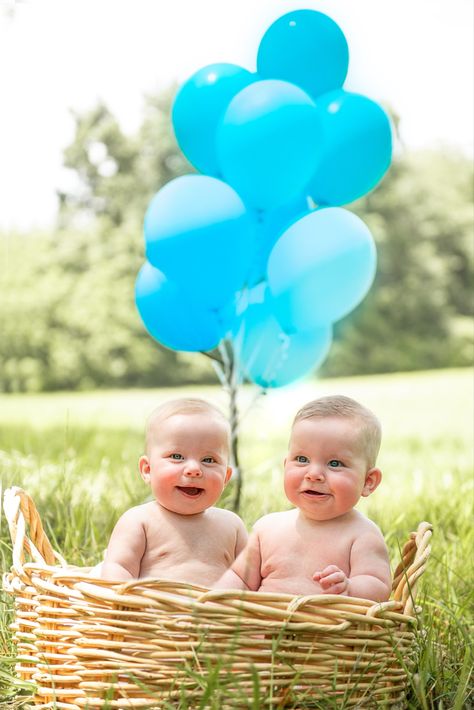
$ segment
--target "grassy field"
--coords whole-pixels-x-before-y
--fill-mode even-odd
[[[256,398],[253,388],[243,388],[239,402],[242,415],[240,434],[240,452],[244,483],[241,515],[249,526],[262,514],[289,506],[282,492],[282,466],[291,420],[297,408],[309,399],[329,393],[342,393],[356,398],[378,413],[385,432],[379,462],[385,479],[375,494],[359,506],[382,528],[395,561],[399,545],[421,520],[429,520],[435,527],[432,558],[423,582],[426,637],[422,641],[419,671],[413,679],[409,708],[474,708],[470,679],[473,655],[469,639],[472,628],[473,575],[472,571],[473,525],[472,371],[452,370],[306,382]],[[142,449],[144,419],[158,403],[175,396],[192,395],[203,396],[226,409],[226,395],[217,387],[186,389],[0,396],[0,463],[2,488],[19,484],[34,497],[52,543],[70,563],[89,565],[100,560],[113,524],[123,509],[147,499],[148,491],[137,476],[136,463]],[[13,676],[13,658],[7,627],[11,617],[11,599],[2,597],[0,640],[3,659],[0,669],[0,706],[21,702]],[[9,568],[11,547],[5,521],[0,519],[0,548],[3,567]],[[228,507],[233,493],[230,486],[221,502]]]

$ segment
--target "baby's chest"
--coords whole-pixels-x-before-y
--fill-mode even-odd
[[[146,555],[158,559],[172,558],[178,561],[192,558],[201,560],[205,562],[221,558],[224,563],[229,557],[229,565],[232,560],[231,556],[236,543],[229,531],[212,529],[204,524],[185,524],[178,529],[174,525],[160,524],[152,520],[147,527],[147,538]]]
[[[287,535],[280,540],[270,540],[262,545],[262,562],[265,573],[280,569],[290,576],[296,576],[303,575],[311,578],[314,573],[323,569],[329,565],[336,565],[348,575],[350,571],[350,559],[351,541],[343,538],[336,539],[331,535],[325,535],[313,536],[302,539],[299,535]]]

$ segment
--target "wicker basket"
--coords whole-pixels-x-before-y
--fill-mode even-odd
[[[178,707],[184,697],[187,707],[207,707],[203,699],[217,677],[222,699],[212,706],[224,708],[255,707],[331,708],[355,706],[364,708],[403,706],[407,686],[416,661],[416,637],[418,610],[415,605],[416,583],[424,571],[430,551],[431,525],[423,522],[402,549],[402,560],[394,575],[392,600],[380,603],[338,595],[295,596],[249,592],[218,591],[162,580],[137,580],[126,583],[113,583],[91,577],[89,568],[70,567],[51,547],[32,499],[17,487],[5,491],[4,505],[13,543],[13,566],[3,578],[4,589],[14,596],[15,620],[11,627],[17,650],[17,676],[35,683],[34,704],[47,709]]]

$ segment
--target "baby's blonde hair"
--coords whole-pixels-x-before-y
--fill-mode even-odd
[[[228,421],[222,412],[212,404],[200,398],[178,398],[180,399],[171,400],[160,405],[151,413],[146,422],[145,439],[146,449],[148,452],[152,441],[153,433],[156,426],[172,416],[184,414],[197,414],[202,413],[207,414],[215,420],[223,424],[226,434],[226,441],[227,449],[230,450],[230,426]]]
[[[334,395],[322,397],[307,403],[298,411],[293,421],[292,428],[299,421],[304,419],[333,417],[350,419],[359,424],[361,435],[366,452],[368,467],[371,468],[375,465],[380,447],[382,430],[380,422],[373,412],[352,398],[342,395]]]

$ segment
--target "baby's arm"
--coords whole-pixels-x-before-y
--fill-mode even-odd
[[[245,548],[247,544],[248,540],[248,534],[244,524],[242,520],[239,517],[237,521],[236,539],[235,554],[236,559]]]
[[[261,564],[260,545],[257,532],[253,531],[248,539],[247,543],[231,566],[212,587],[215,589],[237,589],[258,591],[261,583]]]
[[[350,559],[351,571],[349,586],[349,596],[364,598],[379,602],[388,600],[391,592],[391,574],[387,547],[380,531],[376,530],[368,532],[357,537],[352,546]]]
[[[139,577],[140,565],[146,546],[146,537],[142,517],[138,508],[132,508],[124,513],[117,522],[111,536],[101,571],[101,578],[115,580],[127,580]]]
[[[329,565],[325,569],[314,574],[313,579],[320,584],[324,594],[345,594],[349,596],[378,601],[385,601],[389,598],[391,589],[391,576],[387,549],[381,533],[370,531],[357,537],[352,546],[350,557],[350,576],[348,577],[336,565]]]

